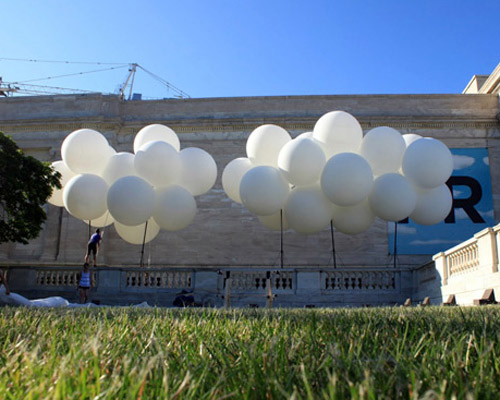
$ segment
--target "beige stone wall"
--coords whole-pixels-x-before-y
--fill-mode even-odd
[[[64,137],[76,128],[89,127],[101,131],[118,151],[131,151],[134,135],[143,126],[152,123],[165,123],[178,132],[182,147],[196,146],[208,151],[216,160],[219,172],[216,184],[208,194],[197,197],[198,213],[192,225],[180,232],[163,232],[145,248],[145,261],[157,266],[279,266],[280,234],[266,229],[243,207],[230,201],[222,190],[220,178],[224,166],[232,159],[245,155],[245,141],[253,129],[263,123],[276,123],[289,130],[293,136],[311,129],[320,115],[332,110],[344,110],[356,116],[365,130],[382,125],[392,126],[402,133],[415,133],[440,139],[450,147],[488,147],[489,153],[496,223],[500,217],[500,133],[498,95],[387,95],[365,96],[307,96],[169,100],[157,101],[123,102],[114,96],[90,95],[0,99],[0,130],[11,135],[27,153],[48,161],[60,159],[59,149]],[[80,263],[84,255],[88,233],[86,225],[53,206],[47,205],[48,221],[40,237],[26,246],[14,244],[0,245],[0,262],[43,263]],[[382,266],[391,265],[388,255],[387,224],[378,220],[370,230],[355,237],[337,233],[335,237],[338,261],[342,266]],[[329,229],[316,235],[305,236],[289,231],[284,234],[285,266],[332,266],[331,239]],[[140,260],[140,246],[127,245],[111,228],[106,230],[100,260],[106,265],[137,265]],[[430,256],[399,256],[400,265],[418,265],[430,260]]]

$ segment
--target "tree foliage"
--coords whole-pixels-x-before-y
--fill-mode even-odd
[[[61,188],[59,173],[53,170],[51,166],[23,153],[12,139],[0,132],[0,243],[7,242],[19,242],[25,244],[30,240],[37,237],[47,216],[42,206],[46,203],[54,188]]]

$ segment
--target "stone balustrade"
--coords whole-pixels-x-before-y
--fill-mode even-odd
[[[35,281],[35,285],[44,287],[45,286],[55,287],[56,286],[60,287],[77,286],[79,282],[81,274],[81,269],[42,269],[36,270]],[[97,284],[97,275],[98,275],[95,271],[92,273],[92,277]]]
[[[354,271],[344,270],[342,271],[327,271],[322,273],[322,289],[331,291],[346,290],[396,290],[396,276],[397,272],[384,270],[376,270]]]
[[[486,289],[493,289],[498,291],[497,296],[500,296],[499,254],[500,242],[500,223],[494,227],[485,229],[477,233],[470,239],[444,252],[436,254],[433,258],[435,265],[436,272],[440,278],[441,288],[441,301],[445,301],[450,295],[455,295],[458,304],[473,304],[473,300],[480,298]]]
[[[267,280],[271,279],[271,289],[279,291],[293,291],[295,287],[294,281],[296,277],[295,271],[283,270],[265,271],[267,270],[225,270],[220,271],[224,276],[226,272],[230,272],[231,286],[231,290],[236,291],[248,291],[264,292],[267,288]]]
[[[469,243],[465,242],[459,249],[457,249],[448,255],[449,275],[450,276],[462,273],[466,273],[472,271],[478,267],[480,261],[478,251],[478,244],[476,239],[474,239]]]
[[[155,288],[178,289],[188,289],[192,288],[193,277],[193,272],[189,271],[152,270],[134,269],[134,270],[125,270],[126,288]]]
[[[204,305],[221,306],[225,304],[224,296],[231,296],[231,306],[264,306],[271,291],[274,298],[274,305],[283,307],[312,305],[323,306],[384,305],[399,304],[411,295],[411,286],[402,286],[400,282],[410,280],[411,270],[388,268],[352,267],[320,269],[316,267],[303,267],[279,269],[230,267],[218,268],[174,268],[170,267],[142,268],[136,267],[124,268],[100,267],[92,271],[96,285],[91,291],[91,298],[104,304],[130,304],[145,301],[151,304],[170,306],[177,295],[183,290],[194,293],[196,301]],[[75,267],[17,266],[9,268],[9,283],[12,290],[30,298],[37,298],[59,295],[67,298],[71,301],[76,301],[74,290],[78,283],[80,268]]]

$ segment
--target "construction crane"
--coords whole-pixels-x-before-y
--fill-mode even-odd
[[[108,67],[100,69],[33,79],[23,81],[9,82],[3,81],[0,76],[0,96],[9,97],[17,94],[22,95],[42,95],[71,94],[76,93],[83,94],[96,93],[95,91],[67,88],[56,86],[39,85],[31,83],[87,74],[102,72],[124,68],[128,68],[128,72],[124,81],[120,86],[118,90],[118,94],[122,100],[132,100],[132,95],[136,72],[139,69],[166,87],[168,91],[173,92],[175,98],[191,98],[188,94],[167,81],[136,63],[103,63],[59,61],[36,60],[24,59],[0,58],[0,61],[16,61],[27,62],[50,63],[80,64],[104,65]],[[105,94],[112,94],[108,93],[101,92]]]

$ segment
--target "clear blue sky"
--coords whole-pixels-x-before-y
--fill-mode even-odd
[[[0,2],[2,9],[1,58],[136,63],[157,74],[194,97],[337,94],[414,93],[460,93],[474,74],[489,74],[500,61],[500,45],[499,0],[390,0],[196,0],[43,0],[5,0]],[[104,68],[104,66],[27,63],[1,60],[0,77],[11,82]],[[102,73],[32,83],[94,90],[102,92],[114,92],[126,76],[126,68]],[[134,89],[147,97],[172,97],[170,93],[144,73],[138,72]]]

